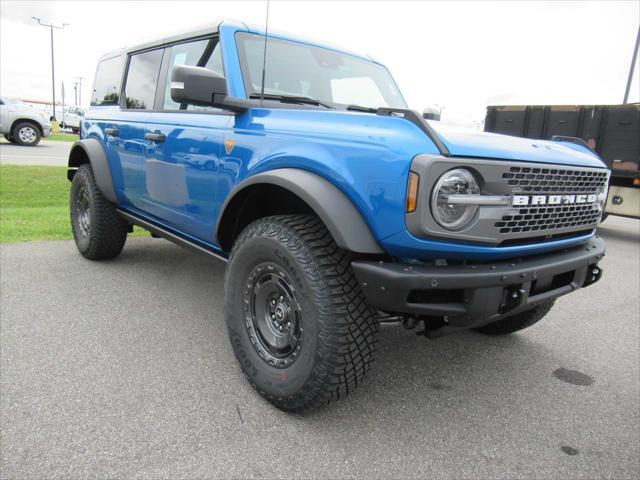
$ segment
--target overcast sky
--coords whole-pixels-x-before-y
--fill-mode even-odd
[[[444,105],[443,120],[453,123],[470,125],[483,119],[486,104],[614,104],[622,101],[635,39],[640,21],[640,1],[569,2],[510,2],[328,1],[316,2],[271,0],[269,27],[369,54],[389,67],[412,109],[420,109],[431,104]],[[105,51],[226,17],[254,24],[264,25],[266,1],[249,1],[65,2],[2,1],[0,5],[0,91],[2,95],[46,100],[51,98],[51,79],[49,31],[30,18],[35,15],[46,22],[69,23],[65,30],[54,30],[57,99],[64,80],[67,100],[73,99],[73,77],[84,76],[83,103],[87,105],[97,59]],[[637,65],[630,101],[639,101],[640,91]]]

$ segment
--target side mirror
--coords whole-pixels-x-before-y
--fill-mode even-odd
[[[181,65],[173,68],[171,76],[171,97],[176,103],[216,107],[232,111],[240,114],[255,105],[246,100],[230,98],[228,94],[226,79],[211,70],[202,67]]]
[[[211,70],[201,67],[180,65],[173,68],[171,76],[171,97],[175,102],[180,103],[202,106],[213,106],[216,100],[215,96],[227,96],[227,90],[226,79]]]
[[[440,109],[436,107],[430,106],[431,107],[426,107],[423,111],[423,118],[427,120],[433,120],[440,121],[441,115],[441,111]]]

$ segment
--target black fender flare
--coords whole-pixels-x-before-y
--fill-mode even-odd
[[[307,203],[323,222],[335,240],[337,245],[346,250],[358,253],[377,254],[384,253],[358,209],[341,190],[327,180],[318,175],[305,170],[290,168],[282,168],[260,173],[247,178],[238,184],[230,193],[222,206],[216,227],[216,239],[220,239],[220,227],[228,206],[236,195],[248,187],[258,184],[269,184],[281,187],[293,193]]]
[[[88,159],[91,165],[97,186],[103,196],[113,203],[119,203],[114,186],[110,166],[106,152],[101,142],[98,139],[92,138],[75,141],[69,154],[67,178],[72,180],[76,170]]]

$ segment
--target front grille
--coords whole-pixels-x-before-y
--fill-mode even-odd
[[[513,166],[506,172],[502,174],[502,178],[506,180],[513,193],[520,194],[572,195],[577,194],[600,194],[606,190],[608,179],[608,172],[601,170],[524,167]],[[523,207],[514,207],[493,224],[501,235],[518,233],[559,231],[564,229],[577,230],[595,226],[599,220],[602,213],[596,202],[588,204],[556,205],[539,205]]]
[[[601,192],[606,187],[608,179],[608,173],[604,171],[575,170],[523,167],[511,167],[509,172],[503,173],[502,178],[508,179],[508,183],[516,191],[531,193],[561,193],[566,194],[587,192],[592,193]]]
[[[495,227],[500,228],[499,232],[503,234],[523,232],[536,232],[560,229],[571,227],[577,228],[596,224],[601,214],[600,210],[596,204],[588,205],[540,206],[525,208],[520,208],[516,214],[503,216],[501,221],[495,222]]]

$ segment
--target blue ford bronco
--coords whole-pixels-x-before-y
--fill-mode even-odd
[[[282,410],[301,411],[342,398],[361,383],[371,364],[380,322],[393,318],[410,328],[419,325],[429,339],[469,328],[491,335],[508,334],[533,325],[548,313],[557,297],[598,281],[605,244],[595,234],[606,197],[609,172],[596,154],[576,139],[563,137],[548,141],[452,130],[409,109],[388,70],[372,58],[226,20],[219,25],[109,53],[99,60],[89,109],[69,156],[70,214],[75,243],[81,254],[94,261],[118,256],[134,224],[174,242],[225,261],[225,320],[232,347],[245,376],[260,394]]]

